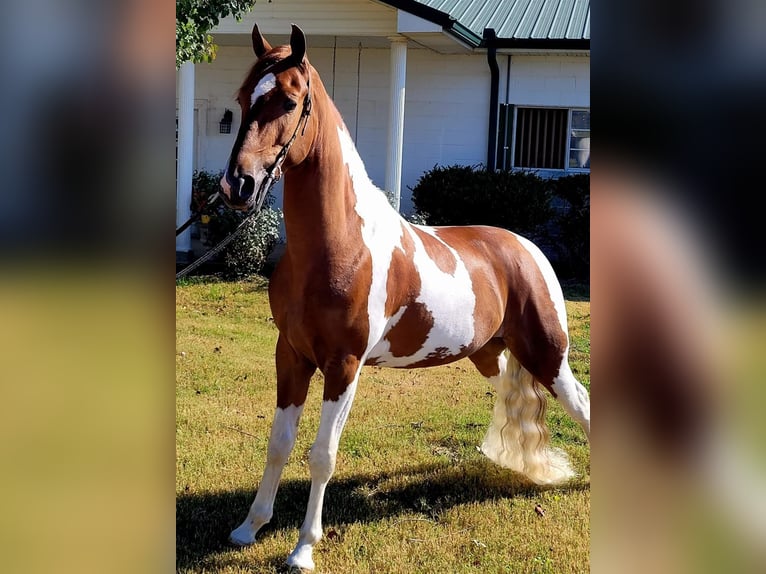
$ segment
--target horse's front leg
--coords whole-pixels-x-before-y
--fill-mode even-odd
[[[339,441],[353,401],[362,364],[356,356],[346,356],[339,360],[334,361],[323,370],[325,376],[324,397],[319,427],[316,439],[310,450],[309,461],[311,480],[311,487],[305,520],[301,528],[298,544],[287,560],[288,565],[306,570],[314,570],[314,564],[312,556],[314,545],[322,538],[322,512],[325,489],[334,471]]]
[[[272,425],[267,454],[267,461],[262,480],[254,501],[244,522],[230,534],[231,542],[238,545],[247,545],[252,544],[259,529],[271,520],[275,497],[282,472],[295,443],[298,425],[307,394],[310,379],[316,368],[293,350],[284,338],[280,335],[276,350],[277,390],[277,407]]]

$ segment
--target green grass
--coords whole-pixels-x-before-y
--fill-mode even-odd
[[[411,371],[365,367],[341,444],[336,471],[326,493],[323,517],[324,537],[313,552],[318,572],[482,572],[577,573],[589,571],[590,453],[583,431],[551,400],[548,417],[553,442],[568,452],[580,477],[561,487],[545,488],[532,485],[513,472],[495,466],[477,451],[492,414],[493,390],[466,359],[443,367]],[[322,381],[318,374],[313,380],[295,448],[284,472],[272,520],[250,548],[238,549],[227,544],[228,533],[244,519],[263,471],[267,439],[275,404],[273,356],[277,333],[270,314],[264,281],[238,282],[192,281],[177,286],[177,416],[176,420],[177,570],[183,573],[285,572],[284,559],[294,547],[305,512],[309,488],[307,454],[318,427]],[[575,375],[589,388],[589,302],[581,296],[567,302],[572,344],[571,359]],[[545,509],[545,518],[534,513],[537,503]]]

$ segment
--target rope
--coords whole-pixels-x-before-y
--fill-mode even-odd
[[[219,192],[215,192],[215,193],[209,196],[206,200],[201,203],[199,210],[190,217],[186,222],[176,229],[176,237],[185,231],[193,222],[195,220],[201,216],[204,209],[213,204],[217,200],[219,196]]]
[[[249,222],[251,218],[257,215],[258,211],[254,211],[244,219],[231,234],[226,237],[214,247],[185,268],[176,274],[176,280],[180,279],[201,265],[223,249],[241,232],[245,225]]]

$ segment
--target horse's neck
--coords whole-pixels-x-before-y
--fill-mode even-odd
[[[360,219],[367,224],[372,220],[401,220],[400,216],[389,204],[384,193],[373,184],[368,175],[363,162],[338,112],[327,97],[321,113],[317,114],[319,130],[310,154],[303,163],[286,175],[285,184],[284,210],[288,249],[294,254],[308,258],[315,257],[317,252],[322,251],[330,256],[341,250],[348,249],[349,239],[360,232]]]

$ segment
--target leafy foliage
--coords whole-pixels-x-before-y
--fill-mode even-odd
[[[569,273],[580,278],[589,276],[590,228],[590,178],[588,174],[578,174],[559,178],[553,181],[553,190],[555,195],[560,198],[567,204],[566,208],[561,210],[556,220],[561,236],[564,240],[559,243],[561,258],[566,260],[570,266]]]
[[[221,19],[231,15],[239,19],[254,6],[256,0],[176,0],[176,64],[179,68],[185,61],[198,62],[209,62],[215,58],[217,46],[213,42],[209,32],[218,24]]]
[[[282,217],[282,212],[271,208],[275,197],[269,194],[260,213],[247,222],[237,238],[224,248],[222,254],[224,266],[224,275],[228,278],[239,278],[251,276],[261,272],[269,256],[279,241],[279,227]],[[218,201],[211,206],[206,206],[208,198],[218,190],[223,172],[217,174],[201,171],[194,173],[192,185],[192,210],[199,211],[209,216],[207,227],[207,244],[213,247],[236,229],[249,214],[231,210]]]

